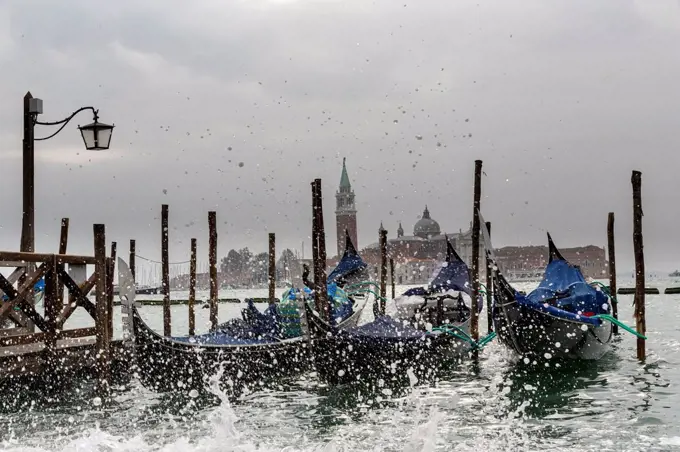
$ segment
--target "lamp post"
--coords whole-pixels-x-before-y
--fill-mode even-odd
[[[42,99],[34,98],[29,91],[24,97],[23,112],[23,206],[21,243],[20,250],[24,252],[35,252],[34,198],[34,142],[47,140],[57,135],[78,113],[88,110],[93,113],[94,118],[92,123],[84,126],[78,126],[86,149],[91,150],[105,150],[109,148],[112,132],[114,126],[98,122],[98,111],[92,107],[83,107],[77,110],[63,120],[51,122],[41,122],[37,120],[38,115],[43,114]],[[60,125],[59,129],[51,135],[41,138],[35,138],[34,133],[35,125],[53,126]]]

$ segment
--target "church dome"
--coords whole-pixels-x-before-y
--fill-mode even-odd
[[[414,229],[414,236],[424,238],[428,238],[433,236],[440,235],[441,231],[440,227],[437,221],[433,220],[430,216],[429,210],[426,206],[421,219],[415,224]]]

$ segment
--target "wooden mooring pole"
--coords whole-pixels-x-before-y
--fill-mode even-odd
[[[133,278],[133,281],[136,281],[136,267],[135,263],[136,251],[136,241],[132,238],[129,243],[129,268]]]
[[[113,303],[114,295],[113,286],[115,271],[115,263],[117,251],[117,242],[111,242],[111,249],[110,256],[107,260],[107,291],[108,315],[107,313],[108,325],[107,329],[110,341],[112,339],[113,329]]]
[[[323,306],[320,302],[320,298],[318,295],[319,280],[318,279],[319,272],[318,265],[319,254],[318,253],[318,234],[317,211],[317,201],[318,197],[316,183],[314,180],[311,184],[312,192],[312,260],[313,282],[315,305],[315,310],[323,317],[325,310]]]
[[[471,272],[472,286],[471,307],[470,330],[470,335],[474,341],[479,341],[478,314],[477,307],[479,295],[479,254],[480,232],[480,221],[478,213],[480,209],[482,164],[481,160],[475,160],[474,185],[473,208],[472,243],[472,259]]]
[[[164,336],[171,336],[171,319],[170,298],[169,275],[169,214],[168,212],[169,208],[167,204],[162,204],[162,211],[161,221],[162,229],[162,253],[161,257],[162,265],[162,289],[164,298],[163,299],[163,332]]]
[[[608,215],[607,234],[608,242],[608,265],[610,285],[610,296],[612,307],[613,318],[618,319],[618,304],[616,300],[617,292],[616,272],[615,251],[615,237],[614,232],[615,220],[615,216],[614,212],[609,212]],[[612,326],[612,330],[614,334],[619,334],[618,325],[614,324]]]
[[[493,323],[492,310],[493,298],[492,300],[493,289],[492,268],[492,264],[490,259],[487,254],[485,257],[486,267],[486,291],[487,323],[488,321],[487,335],[494,331]],[[486,222],[485,226],[490,238],[491,232],[491,222]]]
[[[395,270],[393,257],[389,259],[390,270],[391,290],[391,298],[393,299],[396,297],[395,292],[396,292],[395,281]]]
[[[190,274],[189,277],[189,290],[188,311],[189,335],[191,336],[195,335],[195,312],[194,308],[196,293],[196,272],[197,250],[197,239],[193,238],[191,240]]]
[[[274,303],[275,301],[276,268],[275,241],[275,233],[268,233],[268,242],[269,246],[268,251],[269,264],[268,269],[268,273],[269,303]]]
[[[633,239],[636,273],[635,312],[636,326],[637,332],[642,335],[646,335],[645,300],[645,272],[642,229],[642,215],[643,217],[641,194],[641,171],[633,171],[631,179],[633,191]],[[646,359],[645,339],[637,337],[637,359],[642,360]]]
[[[94,248],[96,283],[96,309],[95,330],[96,352],[96,368],[98,376],[98,389],[101,394],[108,394],[110,386],[110,341],[108,315],[109,311],[108,306],[106,241],[105,234],[105,225],[96,223],[93,227],[94,233]]]
[[[387,231],[382,227],[379,232],[379,240],[381,264],[380,269],[380,295],[381,299],[379,302],[379,311],[383,316],[385,313],[385,304],[384,300],[387,295],[386,283],[387,279]]]
[[[215,331],[217,329],[218,321],[218,295],[217,266],[217,241],[218,237],[217,232],[216,211],[211,211],[208,213],[209,227],[209,264],[210,286],[210,313],[211,331]]]
[[[322,319],[328,321],[330,317],[327,292],[326,267],[325,233],[323,219],[323,215],[321,179],[315,179],[312,184],[313,206],[313,253],[315,258],[314,267],[315,297],[315,305],[318,312]]]
[[[68,239],[69,223],[70,222],[69,218],[61,218],[60,238],[59,247],[58,253],[62,255],[66,254],[67,250]],[[58,277],[57,288],[57,294],[60,306],[63,306],[64,294],[64,285],[62,279]],[[66,265],[62,264],[58,264],[60,269],[64,269]]]

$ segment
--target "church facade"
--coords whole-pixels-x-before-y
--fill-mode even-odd
[[[395,279],[401,280],[403,284],[410,283],[419,283],[430,278],[432,273],[439,268],[446,255],[446,238],[450,241],[458,254],[469,266],[472,261],[472,235],[471,224],[467,231],[460,230],[456,232],[443,232],[439,222],[433,219],[427,206],[425,206],[422,216],[413,226],[413,235],[406,235],[401,222],[392,238],[388,230],[387,252],[389,257],[395,260]],[[379,244],[375,242],[364,248],[361,252],[362,257],[370,265],[379,266],[380,260]],[[484,262],[484,249],[480,242],[479,254],[480,262]],[[480,271],[484,271],[481,265]]]

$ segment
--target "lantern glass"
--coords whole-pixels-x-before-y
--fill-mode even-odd
[[[85,146],[87,150],[105,150],[109,148],[110,143],[114,126],[102,123],[96,121],[92,123],[81,127],[79,127]]]

